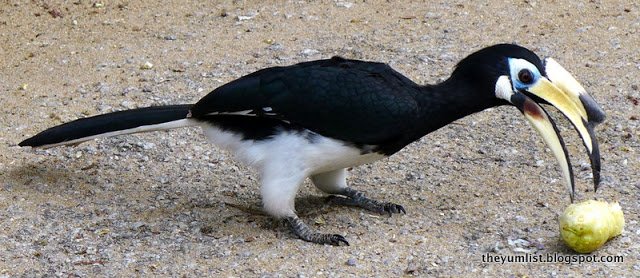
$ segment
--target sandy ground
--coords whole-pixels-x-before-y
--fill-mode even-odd
[[[629,1],[492,1],[488,4],[463,1],[427,1],[423,3],[363,1],[212,1],[24,1],[0,0],[0,103],[0,277],[33,276],[251,276],[491,276],[533,277],[586,275],[636,278],[640,272],[640,226],[638,222],[640,182],[640,81],[640,6]],[[554,57],[578,78],[609,115],[606,122],[596,128],[602,151],[603,189],[594,195],[587,155],[568,122],[555,113],[572,156],[579,200],[595,198],[620,201],[628,220],[624,233],[593,254],[623,256],[624,263],[536,263],[500,264],[483,262],[483,255],[576,255],[559,241],[557,217],[569,203],[555,159],[514,107],[501,107],[470,116],[429,135],[388,159],[350,170],[349,183],[373,197],[403,204],[409,213],[388,218],[354,209],[325,205],[323,195],[307,183],[296,201],[301,216],[319,230],[344,234],[351,243],[350,247],[317,246],[294,238],[284,226],[261,213],[255,173],[236,162],[228,154],[206,143],[199,129],[187,129],[99,140],[78,146],[39,150],[16,147],[18,142],[50,126],[81,117],[135,107],[194,102],[214,88],[258,69],[339,55],[386,62],[419,83],[433,83],[447,78],[456,62],[478,48],[501,42],[517,42],[544,56]]]

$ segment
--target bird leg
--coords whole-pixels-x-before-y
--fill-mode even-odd
[[[264,169],[262,176],[261,194],[265,211],[269,214],[277,218],[285,220],[294,234],[303,240],[310,242],[321,244],[339,245],[350,245],[342,235],[334,234],[325,234],[317,232],[306,224],[296,215],[294,202],[295,196],[302,182],[306,176],[300,171],[296,171],[296,167],[280,167],[287,163],[269,163]]]
[[[329,200],[333,203],[341,205],[361,207],[367,210],[381,214],[389,214],[390,216],[394,213],[401,213],[406,214],[405,209],[400,205],[388,202],[382,202],[368,198],[361,192],[350,188],[345,186],[340,193],[337,193],[337,195],[341,195],[347,198],[337,196],[335,195],[331,195]]]
[[[342,235],[336,234],[325,234],[316,232],[296,216],[292,216],[284,218],[289,225],[293,233],[297,235],[300,238],[306,241],[321,244],[328,244],[338,246],[342,244],[349,246],[348,242]]]
[[[406,213],[405,209],[400,205],[388,202],[381,202],[366,197],[363,193],[348,187],[346,181],[347,172],[345,168],[332,171],[316,174],[310,177],[314,184],[322,191],[330,194],[329,201],[335,204],[360,207],[370,211],[382,214]]]

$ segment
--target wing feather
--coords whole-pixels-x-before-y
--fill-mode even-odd
[[[279,119],[326,136],[354,143],[376,145],[391,141],[402,136],[403,131],[412,125],[417,117],[419,108],[413,96],[419,91],[419,86],[385,64],[352,60],[335,57],[331,59],[302,63],[286,67],[277,67],[260,70],[224,85],[211,92],[192,107],[191,113],[194,118],[225,114],[237,114],[241,112],[248,116]]]

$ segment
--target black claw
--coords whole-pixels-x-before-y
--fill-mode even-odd
[[[406,215],[406,211],[403,206],[399,205],[398,206],[399,211]]]
[[[342,235],[336,234],[329,234],[319,233],[315,232],[301,220],[296,216],[286,217],[285,220],[290,225],[291,231],[301,239],[310,242],[321,244],[328,244],[336,246],[344,245],[349,246],[348,242]]]
[[[341,242],[342,243],[347,246],[351,246],[350,245],[346,239],[345,240],[344,236],[337,234],[333,234],[332,236],[331,234],[330,243],[331,245],[340,246]]]
[[[390,217],[393,213],[401,213],[406,214],[406,211],[403,206],[391,203],[386,203],[383,207],[383,211],[388,213]]]

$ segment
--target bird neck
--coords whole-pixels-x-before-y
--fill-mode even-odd
[[[494,96],[485,92],[487,86],[483,86],[479,84],[474,84],[453,78],[451,78],[443,82],[435,85],[429,85],[421,87],[421,92],[415,97],[421,108],[421,125],[420,130],[424,132],[421,136],[438,129],[454,121],[483,110],[503,104]]]
[[[402,135],[402,137],[387,143],[379,146],[379,151],[388,156],[393,154],[413,142],[418,140],[427,134],[432,132],[450,123],[464,117],[486,109],[504,104],[498,99],[487,92],[489,85],[475,84],[454,78],[451,78],[443,82],[435,85],[421,86],[419,90],[413,91],[414,98],[418,103],[420,111],[415,123],[411,123],[412,128]]]

